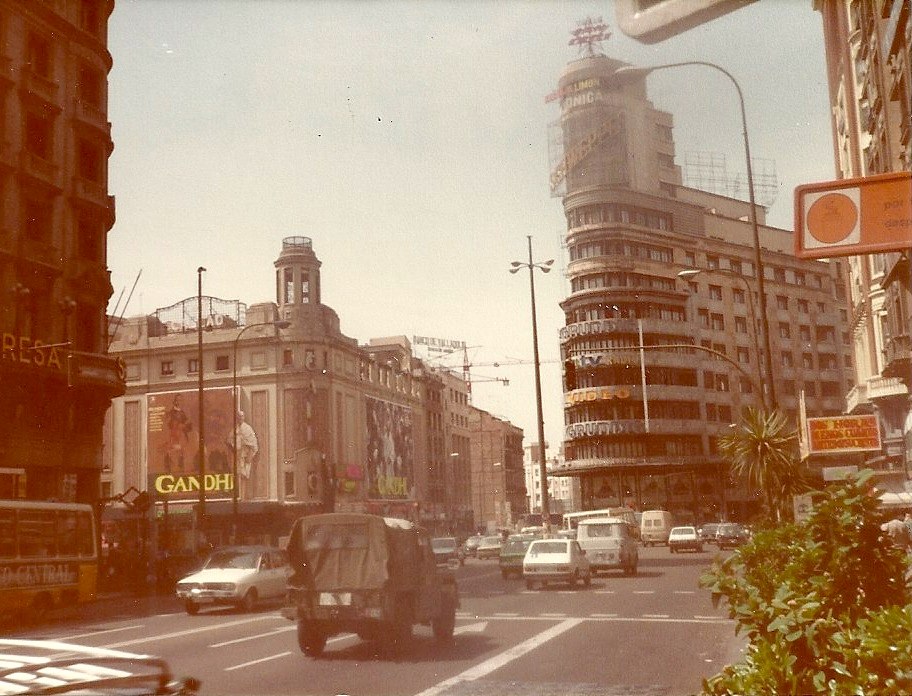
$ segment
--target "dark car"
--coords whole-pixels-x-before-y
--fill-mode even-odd
[[[521,578],[523,574],[523,560],[527,550],[532,541],[536,538],[534,535],[514,535],[509,537],[500,550],[499,563],[502,576],[505,580],[512,575]]]
[[[701,540],[705,543],[715,543],[718,529],[721,523],[715,522],[710,523],[705,523],[699,527],[698,532]]]
[[[458,543],[456,539],[452,537],[440,537],[431,539],[431,545],[438,568],[453,565],[464,565],[464,556],[462,548]]]
[[[750,536],[746,528],[739,524],[733,523],[726,523],[720,525],[716,535],[716,543],[720,549],[737,547],[747,542]]]
[[[464,556],[468,556],[475,557],[477,554],[477,549],[483,538],[483,535],[475,535],[466,539],[463,546]]]

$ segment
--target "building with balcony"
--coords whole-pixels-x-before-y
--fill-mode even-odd
[[[625,63],[594,52],[567,65],[559,80],[558,153],[551,172],[552,193],[561,198],[565,214],[570,293],[561,304],[566,320],[559,337],[564,370],[565,460],[560,475],[579,477],[582,510],[629,504],[638,509],[662,508],[697,523],[727,517],[746,520],[758,511],[755,493],[731,479],[717,451],[716,439],[738,420],[743,408],[764,404],[764,379],[773,381],[778,406],[796,425],[802,397],[809,416],[842,414],[854,371],[849,327],[845,263],[795,259],[791,231],[767,226],[763,207],[757,206],[773,375],[764,378],[756,266],[749,203],[684,186],[675,158],[673,117],[651,105],[643,76],[631,81],[614,74]]]
[[[0,336],[0,496],[85,502],[98,502],[102,461],[102,424],[112,396],[123,392],[123,375],[117,362],[107,356],[106,308],[112,291],[107,264],[107,236],[114,222],[114,198],[108,194],[108,159],[113,147],[107,113],[107,77],[113,62],[107,47],[107,24],[113,0],[61,0],[53,3],[0,0],[0,292]]]
[[[912,11],[905,0],[817,0],[813,6],[821,13],[825,43],[834,153],[835,179],[841,179],[912,170],[912,77],[910,55],[912,48]],[[891,253],[849,257],[850,328],[856,359],[855,381],[847,396],[849,413],[876,413],[881,424],[883,451],[872,455],[866,463],[882,473],[886,487],[901,488],[912,472],[912,408],[909,391],[912,384],[912,301],[910,249]]]
[[[473,528],[472,456],[476,446],[466,382],[453,372],[431,368],[414,354],[405,336],[379,337],[362,344],[342,332],[337,313],[323,301],[320,263],[309,237],[287,237],[275,262],[276,301],[250,305],[206,296],[188,298],[148,315],[125,319],[114,335],[110,349],[125,365],[126,393],[114,401],[107,420],[104,483],[108,496],[132,489],[151,493],[158,542],[165,532],[173,552],[190,552],[201,530],[212,543],[282,537],[297,516],[330,509],[405,517],[440,532],[467,533]],[[522,438],[522,432],[503,422],[511,438]]]

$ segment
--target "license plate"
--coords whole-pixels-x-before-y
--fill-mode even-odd
[[[320,595],[320,600],[319,602],[321,606],[351,606],[351,593],[349,592],[336,593],[326,592],[322,592]]]

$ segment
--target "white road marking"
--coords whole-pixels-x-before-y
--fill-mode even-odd
[[[179,637],[210,631],[219,630],[229,627],[269,619],[274,619],[274,616],[266,615],[260,616],[204,626],[186,630],[163,634],[149,635],[140,638],[108,644],[100,647],[111,648],[120,648],[132,645],[153,642],[164,639]]]
[[[544,612],[539,615],[543,617],[554,618],[562,618],[567,616],[566,613],[554,613]]]
[[[100,630],[80,634],[76,634],[60,638],[62,641],[78,639],[111,633],[144,628],[144,625],[135,625],[131,626],[128,626],[116,628]]]
[[[635,590],[634,589],[633,594],[639,594],[643,595],[648,594],[655,594],[655,590]]]
[[[497,655],[451,678],[437,684],[422,692],[416,696],[435,696],[462,682],[477,680],[535,649],[552,639],[581,623],[583,619],[568,619]]]
[[[674,594],[680,594],[693,595],[697,593],[693,590],[676,590],[675,589]]]
[[[521,615],[517,612],[495,612],[495,616],[502,617],[513,617]]]
[[[665,614],[643,614],[642,617],[649,619],[667,619],[671,615]]]
[[[594,613],[590,615],[590,618],[613,618],[619,615],[615,613]]]
[[[454,635],[466,633],[477,633],[484,632],[488,623],[487,621],[480,622],[457,627],[454,630]]]
[[[268,632],[252,635],[218,643],[211,644],[207,647],[213,648],[217,648],[270,636],[280,633],[296,630],[296,625],[281,627]]]
[[[230,667],[226,667],[224,671],[231,671],[254,665],[291,655],[290,650],[285,652],[236,665]]]

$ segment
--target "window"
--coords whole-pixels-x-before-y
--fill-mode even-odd
[[[744,364],[750,364],[750,353],[749,349],[742,347],[738,347],[737,352],[737,359],[739,363]]]
[[[698,314],[701,326],[707,329],[710,325],[709,318],[709,314],[708,310],[704,309],[699,309]]]
[[[746,300],[746,295],[745,291],[739,288],[733,288],[732,293],[733,301],[737,304],[745,304]]]
[[[788,296],[776,295],[777,308],[780,310],[788,310]],[[798,304],[800,305],[801,300]]]
[[[739,275],[743,275],[743,268],[741,260],[732,258],[729,262],[729,267],[732,272]]]
[[[51,43],[43,37],[34,34],[30,34],[27,41],[26,50],[26,60],[29,70],[34,74],[44,78],[51,78],[52,74],[52,60]]]
[[[811,340],[811,334],[810,327],[806,325],[799,325],[799,336],[801,340],[806,342]]]
[[[228,371],[230,364],[228,355],[217,355],[216,358],[216,365],[215,367],[216,371]]]
[[[788,339],[791,337],[790,324],[783,322],[779,322],[779,334],[781,338]]]
[[[722,314],[714,313],[711,316],[711,325],[713,330],[724,331],[725,329],[724,318]]]
[[[53,159],[53,121],[51,117],[28,111],[25,116],[25,149],[31,154],[44,160],[49,161]]]
[[[696,261],[694,252],[688,251],[684,251],[684,263],[690,267],[694,267],[696,265]]]
[[[709,285],[709,293],[710,299],[715,300],[722,300],[722,290],[721,286],[717,285]]]
[[[77,86],[78,99],[85,104],[100,109],[103,104],[103,94],[104,76],[92,66],[84,65],[80,68]]]
[[[783,351],[781,354],[781,365],[784,367],[793,367],[793,355],[789,352]]]
[[[97,183],[102,183],[104,179],[104,157],[101,147],[98,143],[84,139],[80,139],[78,146],[77,173],[80,178]]]
[[[291,366],[294,364],[293,355],[293,350],[287,348],[283,350],[283,366]]]
[[[739,381],[740,389],[741,394],[749,394],[753,393],[753,385],[751,381],[745,377],[741,377]]]
[[[823,302],[817,302],[816,304],[817,308],[818,313],[826,313],[826,304]]]
[[[717,408],[716,404],[710,403],[706,403],[705,406],[706,416],[706,420],[713,421],[717,420]]]
[[[803,299],[798,299],[798,309],[799,313],[805,314],[809,314],[809,306],[808,301]]]
[[[794,273],[795,281],[795,285],[802,286],[806,285],[806,281],[804,272],[799,271],[795,271]]]
[[[23,225],[25,238],[34,241],[44,243],[52,243],[53,202],[49,200],[44,200],[37,198],[29,198],[24,201],[23,208]]]
[[[706,258],[706,262],[707,268],[711,270],[715,270],[719,269],[719,257],[715,255],[711,255],[707,254]]]
[[[80,259],[95,261],[102,261],[104,257],[104,233],[102,225],[98,219],[92,216],[84,215],[80,215],[77,224],[77,253]]]
[[[187,364],[187,370],[188,374],[197,374],[199,371],[199,362],[198,358],[189,358]]]
[[[747,333],[747,322],[745,317],[736,316],[734,320],[735,322],[735,331],[738,333]]]
[[[802,367],[805,369],[813,369],[814,365],[813,364],[813,357],[811,353],[802,353]]]
[[[295,484],[296,480],[294,471],[284,471],[284,487],[285,497],[291,498],[296,496],[296,489]]]
[[[169,360],[161,362],[160,373],[163,376],[169,376],[174,374],[173,367],[173,362]]]
[[[726,405],[718,405],[718,417],[719,421],[731,423],[732,419],[731,414],[731,410],[730,406]]]
[[[310,283],[310,274],[302,269],[300,277],[300,296],[302,304],[309,304],[311,301],[310,290],[311,292]]]

